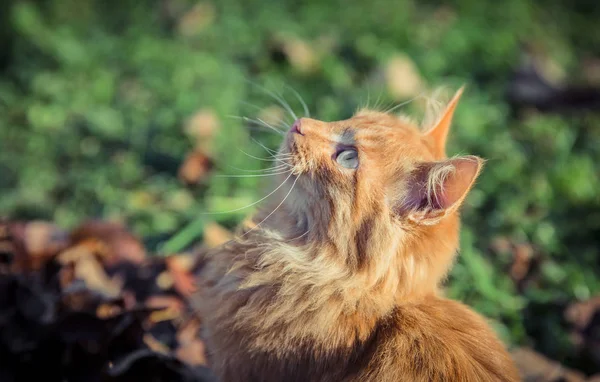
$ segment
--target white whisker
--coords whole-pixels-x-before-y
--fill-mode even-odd
[[[375,103],[374,107],[372,108],[375,110],[377,110],[380,105],[379,105],[381,101],[381,98],[383,94],[383,89],[380,89],[380,91]]]
[[[280,132],[281,133],[283,132],[270,124],[266,122],[260,118],[256,118],[256,121],[260,121],[259,122],[264,124],[264,125],[269,127]]]
[[[294,119],[295,120],[299,119],[291,107],[280,94],[276,93],[273,93],[275,98],[279,101],[282,105],[291,115]]]
[[[214,177],[229,178],[252,178],[265,177],[278,175],[291,173],[291,170],[286,170],[288,171],[277,172],[265,174],[248,174],[234,175],[220,175],[222,174],[213,175]]]
[[[281,158],[276,158],[278,157],[274,156],[271,158],[263,158],[257,157],[246,152],[238,148],[239,152],[240,151],[249,157],[260,161],[271,162],[281,162]]]
[[[287,181],[293,174],[291,172],[286,179],[276,188],[274,190],[264,197],[255,202],[252,203],[246,206],[231,210],[227,211],[210,213],[201,213],[201,215],[206,215],[225,214],[240,211],[247,208],[251,207],[263,201],[272,195],[284,185]]]
[[[246,122],[251,123],[255,125],[265,127],[272,130],[278,134],[283,135],[284,133],[280,130],[265,122],[261,120],[256,120],[248,117],[242,116],[235,116],[231,115],[227,117],[242,120]]]
[[[283,129],[281,130],[285,130],[289,128],[290,122],[279,118],[276,119],[278,120],[272,121],[276,123],[272,123],[270,124]],[[256,105],[243,101],[241,101],[242,103],[259,111],[263,111],[264,109]]]
[[[248,169],[244,169],[229,165],[228,167],[239,171],[257,173],[265,173],[270,172],[281,171],[287,168],[288,168],[292,167],[286,163],[282,163],[280,164],[272,167],[261,169],[256,170]]]
[[[386,113],[390,113],[397,109],[410,103],[422,97],[424,93],[423,91],[422,93],[410,99],[392,107],[391,107],[383,112]]]
[[[288,192],[284,198],[271,213],[270,213],[260,222],[254,227],[242,235],[242,237],[246,235],[256,228],[260,226],[263,223],[279,209],[283,204],[289,196],[293,190],[295,186],[295,185],[299,178],[296,178],[293,183]],[[289,177],[283,182],[285,183]]]
[[[260,142],[255,139],[251,137],[251,141],[252,140],[257,144],[263,148],[270,156],[270,161],[276,162],[280,162],[287,165],[291,167],[293,167],[288,161],[294,156],[290,153],[280,153],[267,147]],[[260,159],[263,160],[268,161],[268,159]]]
[[[303,108],[305,116],[308,117],[310,117],[310,112],[307,105],[299,93],[289,85],[286,85],[286,87],[290,89],[294,94],[296,97],[300,102]]]
[[[290,239],[290,241],[297,240],[301,239],[302,238],[308,234],[310,233],[310,229],[307,230],[302,234],[294,238]]]
[[[294,119],[294,120],[298,119],[296,115],[288,103],[281,96],[274,92],[269,90],[266,88],[250,81],[248,82],[257,87],[267,94],[274,98],[276,100],[277,100],[280,105],[286,110],[287,110]]]
[[[252,137],[251,136],[251,140],[252,140],[257,144],[263,148],[268,154],[277,154],[277,151],[269,148],[267,147],[259,141]]]

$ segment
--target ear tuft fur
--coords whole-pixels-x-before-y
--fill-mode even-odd
[[[470,190],[479,174],[483,165],[483,160],[475,156],[464,156],[437,162],[428,162],[419,164],[413,171],[408,181],[407,192],[400,204],[400,208],[396,210],[408,216],[409,220],[424,224],[435,224],[445,216],[457,210],[460,206]]]

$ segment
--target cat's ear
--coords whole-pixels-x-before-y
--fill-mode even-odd
[[[430,141],[436,158],[441,159],[446,157],[446,143],[448,135],[452,122],[453,115],[464,89],[463,85],[455,94],[440,117],[435,125],[428,130],[425,134]]]
[[[408,179],[407,190],[403,200],[399,201],[395,211],[412,221],[421,224],[430,225],[435,224],[449,214],[458,209],[472,187],[481,170],[484,160],[475,156],[463,156],[436,162],[427,162],[419,164],[411,173]]]

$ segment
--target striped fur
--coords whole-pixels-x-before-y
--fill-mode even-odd
[[[459,97],[455,97],[436,124],[424,132],[404,118],[367,110],[361,111],[348,120],[327,123],[309,119],[301,119],[303,135],[289,133],[279,151],[292,155],[287,163],[293,166],[293,175],[287,179],[275,201],[258,212],[252,221],[261,225],[244,228],[235,239],[209,254],[199,276],[199,293],[193,301],[204,323],[204,334],[212,367],[223,382],[253,381],[517,381],[518,377],[508,354],[484,319],[462,304],[444,298],[438,290],[453,262],[458,248],[459,208],[481,169],[482,161],[474,157],[446,159],[444,146],[450,121]],[[332,158],[340,145],[358,148],[360,165],[356,170],[341,168]]]

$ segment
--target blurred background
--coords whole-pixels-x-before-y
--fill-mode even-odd
[[[268,165],[268,152],[256,142],[276,149],[280,136],[240,117],[259,119],[275,125],[289,123],[290,117],[277,99],[283,96],[298,115],[304,112],[296,93],[300,94],[316,119],[331,120],[348,118],[356,108],[367,103],[385,108],[413,100],[399,110],[420,116],[429,94],[441,85],[449,96],[462,84],[468,85],[457,111],[448,154],[477,154],[489,160],[464,210],[461,254],[448,283],[448,293],[489,317],[504,340],[512,346],[529,346],[549,358],[589,374],[600,370],[600,282],[600,207],[598,162],[600,158],[600,7],[593,0],[567,0],[486,2],[477,0],[437,1],[383,0],[362,1],[172,0],[152,1],[48,0],[36,1],[2,0],[0,8],[0,217],[49,220],[68,229],[89,218],[122,221],[141,237],[149,251],[160,255],[184,251],[203,239],[205,225],[214,221],[230,229],[253,210],[211,215],[203,214],[236,209],[255,202],[270,189],[267,178],[247,176],[228,178],[214,175],[247,175]]]

